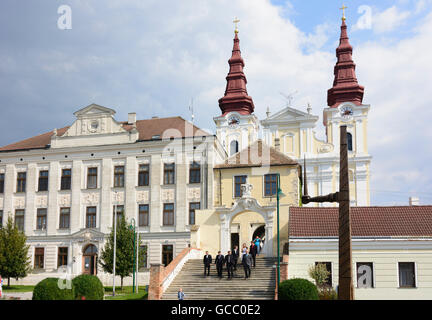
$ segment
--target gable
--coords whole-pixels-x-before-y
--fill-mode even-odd
[[[315,122],[318,121],[319,117],[317,116],[312,115],[290,107],[287,107],[262,121],[264,123],[262,124],[280,123],[306,121],[311,121]]]

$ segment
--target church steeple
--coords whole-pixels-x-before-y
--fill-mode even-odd
[[[347,28],[345,15],[343,14],[341,30],[340,43],[336,51],[337,59],[338,59],[334,69],[334,80],[333,87],[328,90],[328,97],[327,101],[329,107],[334,108],[338,107],[339,104],[345,102],[351,102],[357,105],[361,105],[362,103],[364,92],[364,87],[359,85],[356,76],[355,69],[356,65],[353,61],[352,56],[353,47],[350,45],[347,33]],[[342,9],[346,9],[345,5]]]
[[[233,111],[235,111],[241,114],[246,115],[253,113],[254,109],[254,104],[252,98],[248,95],[246,87],[247,81],[243,71],[244,61],[241,55],[238,34],[238,30],[236,25],[232,55],[228,62],[230,67],[229,73],[226,78],[227,82],[225,94],[223,98],[219,99],[219,106],[223,115]],[[236,18],[235,23],[240,22]]]

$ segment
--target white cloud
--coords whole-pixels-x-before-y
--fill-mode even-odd
[[[390,32],[394,30],[398,27],[404,24],[411,15],[411,11],[402,11],[398,8],[396,6],[392,6],[384,11],[374,14],[372,19],[373,29],[375,32],[380,33]]]

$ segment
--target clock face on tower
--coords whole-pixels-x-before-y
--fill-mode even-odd
[[[235,128],[239,125],[240,121],[240,118],[236,115],[231,115],[228,119],[228,124],[230,128]]]
[[[346,119],[350,119],[352,117],[353,113],[353,108],[350,106],[342,106],[340,109],[340,114],[342,118]]]

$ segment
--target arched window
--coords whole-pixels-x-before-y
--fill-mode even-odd
[[[353,150],[352,134],[351,133],[347,133],[347,141],[348,151],[353,151]]]
[[[97,250],[96,246],[92,245],[94,244],[90,244],[86,246],[84,250],[84,255],[90,255],[97,254]]]
[[[238,148],[239,150],[238,142],[237,140],[233,140],[232,142],[231,140],[230,147],[230,156],[234,155],[235,154],[239,151]]]

